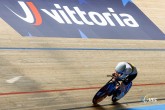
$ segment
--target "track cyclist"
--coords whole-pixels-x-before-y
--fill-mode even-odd
[[[115,96],[116,100],[117,100],[122,98],[125,94],[125,91],[127,90],[125,90],[128,84],[132,83],[132,81],[136,78],[137,74],[137,70],[135,66],[134,67],[131,63],[125,62],[119,62],[115,68],[115,73],[111,74],[114,76],[115,76],[117,81],[122,81],[119,88],[120,92],[120,93],[116,98]]]

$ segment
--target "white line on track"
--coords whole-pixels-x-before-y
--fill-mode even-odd
[[[6,80],[6,82],[12,84],[16,82],[22,78],[20,77],[24,77],[22,76],[16,76],[16,77]]]

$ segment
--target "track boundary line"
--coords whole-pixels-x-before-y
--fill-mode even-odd
[[[60,92],[73,91],[77,91],[82,90],[80,91],[85,90],[89,90],[102,88],[100,87],[96,86],[98,87],[91,87],[77,88],[69,88],[63,89],[49,90],[42,90],[36,91],[22,92],[12,92],[0,93],[0,96],[17,95],[30,94],[41,93],[45,93],[56,92]],[[135,84],[132,86],[158,86],[165,85],[165,83],[149,83],[151,84],[147,83],[149,84]]]
[[[67,51],[71,50],[72,51],[77,50],[81,51],[86,50],[90,50],[88,51],[93,50],[98,50],[102,51],[100,50],[105,51],[165,51],[165,48],[52,48],[54,47],[50,48],[30,48],[26,47],[28,48],[24,47],[0,47],[0,50],[22,50],[20,51],[25,50],[32,51],[36,50],[45,51],[60,51],[64,50]]]

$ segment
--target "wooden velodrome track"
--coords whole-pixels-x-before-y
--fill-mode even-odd
[[[36,38],[22,37],[1,19],[0,20],[0,96],[0,110],[57,110],[61,109],[66,110],[115,110],[119,108],[123,109],[140,106],[154,105],[161,104],[165,104],[165,79],[165,50],[160,50],[165,48],[165,41],[122,40],[94,39],[80,39],[48,38]],[[96,107],[93,106],[91,100],[99,88],[110,79],[105,76],[114,72],[114,68],[119,61],[125,61],[133,63],[138,69],[138,77],[135,79],[134,84],[130,92],[122,99],[116,105],[112,104],[111,99],[107,98]],[[165,21],[164,23],[165,15],[165,0],[134,0],[134,3],[158,26],[165,34]],[[140,100],[146,96],[152,98],[158,98],[156,102],[151,102],[145,103]],[[99,50],[99,48],[108,48],[109,50]],[[67,50],[67,48],[71,48],[71,50]],[[128,48],[133,50],[125,50]],[[57,49],[62,48],[61,51]],[[153,48],[156,50],[149,50]],[[115,48],[117,50],[110,50]],[[85,48],[82,50],[79,48]],[[73,49],[77,48],[77,50]]]

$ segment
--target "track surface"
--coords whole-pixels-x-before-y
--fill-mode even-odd
[[[16,50],[0,50],[1,62],[1,71],[3,71],[1,74],[1,88],[0,99],[2,103],[0,105],[4,109],[15,109],[19,110],[26,109],[51,109],[86,109],[93,110],[97,109],[101,107],[104,110],[117,107],[122,108],[126,108],[134,106],[159,104],[164,103],[165,96],[164,92],[165,88],[164,75],[165,51],[125,51],[124,49],[120,51],[108,50],[53,50]],[[106,75],[112,73],[115,66],[118,61],[127,61],[132,63],[137,66],[139,72],[137,78],[134,82],[134,85],[131,90],[126,96],[126,97],[119,101],[119,105],[113,105],[109,98],[100,103],[100,107],[93,107],[91,100],[97,91],[109,78],[106,77]],[[153,98],[158,98],[158,101],[154,103],[145,103],[141,100],[146,96]]]

